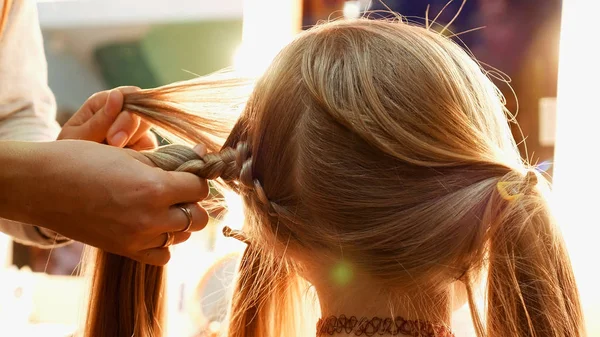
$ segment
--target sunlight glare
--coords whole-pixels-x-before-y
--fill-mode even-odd
[[[243,17],[242,43],[234,56],[234,68],[244,76],[258,77],[263,73],[280,50],[291,41],[301,28],[301,1],[297,0],[244,0]]]
[[[600,181],[597,177],[596,168],[600,167],[600,157],[597,152],[600,145],[598,137],[600,123],[599,94],[600,86],[597,81],[600,76],[600,69],[597,65],[600,58],[600,50],[594,40],[585,37],[594,35],[596,20],[586,20],[590,13],[600,13],[600,2],[593,0],[563,1],[557,106],[557,132],[556,136],[553,207],[568,247],[579,288],[590,336],[600,336],[600,321],[592,318],[600,317],[600,303],[599,278],[596,268],[600,254],[597,239],[600,235],[600,218],[596,212],[600,201]]]

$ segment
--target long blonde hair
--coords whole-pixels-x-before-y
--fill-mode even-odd
[[[217,111],[201,108],[237,104],[221,94],[241,84],[233,80],[202,78],[127,95],[125,108],[188,142],[203,142],[215,153],[199,158],[186,146],[171,146],[146,154],[163,169],[188,171],[209,179],[220,179],[242,196],[245,204],[245,231],[252,242],[242,257],[230,314],[228,336],[233,337],[270,336],[300,336],[307,331],[303,295],[302,263],[296,256],[316,255],[315,260],[342,256],[382,284],[392,295],[397,288],[446,290],[457,279],[465,284],[478,337],[584,336],[579,297],[567,253],[542,192],[547,182],[520,159],[498,91],[464,50],[436,32],[403,23],[362,19],[327,23],[305,32],[284,48],[258,82],[235,125],[227,125]],[[101,253],[97,260],[96,290],[103,281],[114,286],[94,293],[87,330],[88,336],[158,336],[156,308],[144,306],[160,296],[154,272],[141,278],[110,280],[112,274],[137,275],[127,268],[145,268],[138,264],[106,263],[112,259],[127,260]],[[487,271],[486,319],[479,317],[474,292],[481,271]],[[113,318],[123,330],[106,330]],[[143,331],[141,323],[155,328]],[[191,111],[197,102],[201,111]]]

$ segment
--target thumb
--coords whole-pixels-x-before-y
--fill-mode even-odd
[[[78,133],[82,134],[79,138],[97,142],[102,142],[105,140],[107,132],[118,116],[122,109],[124,97],[122,93],[118,90],[111,90],[108,95],[103,107],[93,113],[90,119],[89,119],[78,128]]]

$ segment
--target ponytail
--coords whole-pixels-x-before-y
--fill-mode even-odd
[[[164,267],[153,266],[137,262],[131,259],[101,251],[97,251],[94,263],[90,300],[85,329],[84,336],[91,337],[109,336],[114,337],[155,337],[162,336],[164,317],[165,298],[164,294],[165,286]]]
[[[303,289],[307,289],[306,285],[298,275],[293,264],[269,252],[257,249],[250,245],[246,250],[241,261],[231,306],[227,337],[279,336],[306,336],[315,334],[306,331],[305,310],[304,303],[297,300],[301,298]]]
[[[512,191],[507,191],[506,187],[512,184],[504,182],[519,179],[514,173],[507,174],[498,185],[498,193],[493,193],[483,223],[490,224],[488,262],[486,334],[480,320],[475,319],[475,326],[479,336],[496,337],[570,337],[585,336],[580,302],[574,276],[565,245],[538,184],[537,174],[529,172],[522,183],[514,183]],[[470,305],[474,304],[472,291],[469,291]]]

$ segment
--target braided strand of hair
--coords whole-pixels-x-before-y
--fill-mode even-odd
[[[250,148],[245,142],[239,142],[235,148],[225,148],[217,153],[210,153],[201,157],[192,148],[182,145],[170,145],[161,147],[154,151],[149,151],[144,153],[153,163],[163,170],[185,172],[191,173],[203,178],[211,180],[221,179],[237,192],[249,191],[255,195],[257,201],[264,206],[269,216],[280,217],[293,221],[293,215],[283,207],[269,200],[259,180],[254,178],[252,172],[252,160]]]

